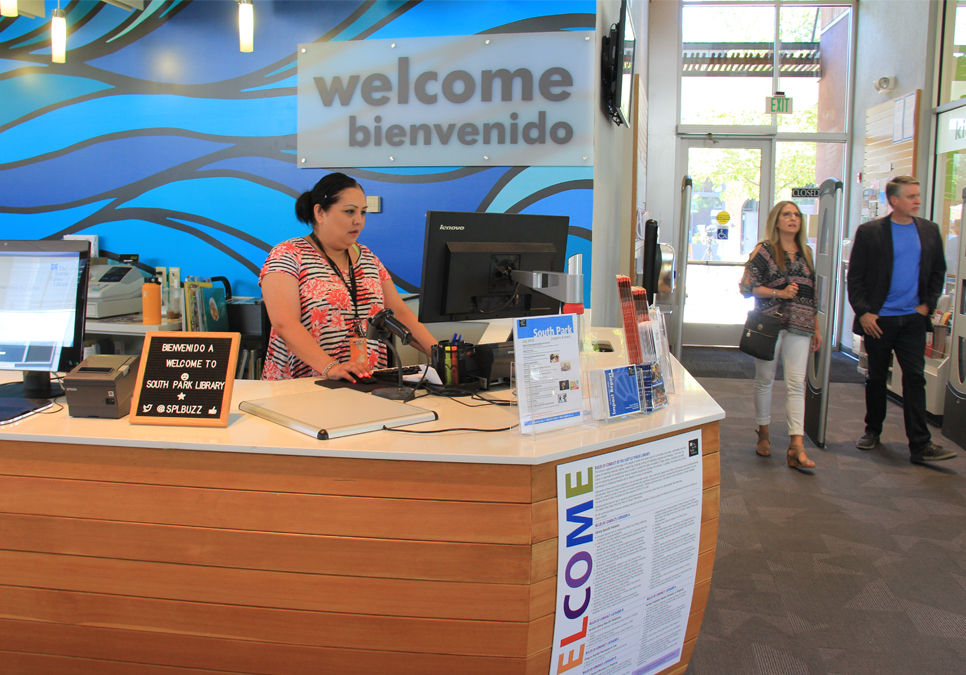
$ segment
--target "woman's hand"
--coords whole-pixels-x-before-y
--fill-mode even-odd
[[[357,378],[366,378],[371,376],[371,369],[368,364],[353,362],[347,363],[339,363],[331,367],[326,374],[329,379],[340,379],[355,383]]]
[[[780,299],[785,300],[790,300],[796,297],[798,293],[798,284],[793,282],[780,291],[777,294]]]
[[[816,352],[820,349],[822,342],[822,337],[818,331],[816,330],[815,334],[812,336],[811,345],[811,352]]]

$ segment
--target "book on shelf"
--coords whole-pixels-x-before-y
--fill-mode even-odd
[[[184,315],[185,325],[185,330],[192,331],[206,331],[203,310],[203,288],[212,288],[212,282],[194,281],[195,277],[188,277],[184,285],[184,293],[185,311]]]
[[[208,287],[200,287],[201,295],[201,301],[200,306],[204,328],[202,330],[210,332],[227,332],[229,328],[228,314],[225,289],[221,287]]]

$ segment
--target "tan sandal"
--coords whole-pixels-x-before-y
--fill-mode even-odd
[[[766,457],[770,456],[770,436],[768,426],[759,426],[756,430],[758,437],[758,442],[756,448],[756,453],[760,456]]]
[[[804,447],[800,445],[792,445],[788,447],[787,456],[787,460],[789,468],[812,468],[816,466],[815,462],[808,459],[805,453]]]

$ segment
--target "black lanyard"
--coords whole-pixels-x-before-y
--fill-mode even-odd
[[[313,241],[324,256],[333,270],[334,270],[349,292],[353,306],[354,320],[356,328],[359,328],[359,318],[356,281],[350,253],[347,250],[349,280],[347,281],[338,266],[326,252],[314,232],[309,235]]]

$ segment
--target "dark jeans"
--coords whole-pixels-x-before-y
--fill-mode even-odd
[[[905,430],[911,452],[919,451],[932,440],[926,421],[925,367],[926,317],[917,313],[903,316],[879,316],[877,322],[882,332],[881,338],[865,337],[865,349],[868,356],[868,376],[866,382],[866,432],[881,434],[886,414],[887,378],[893,350],[902,373],[902,390]]]

